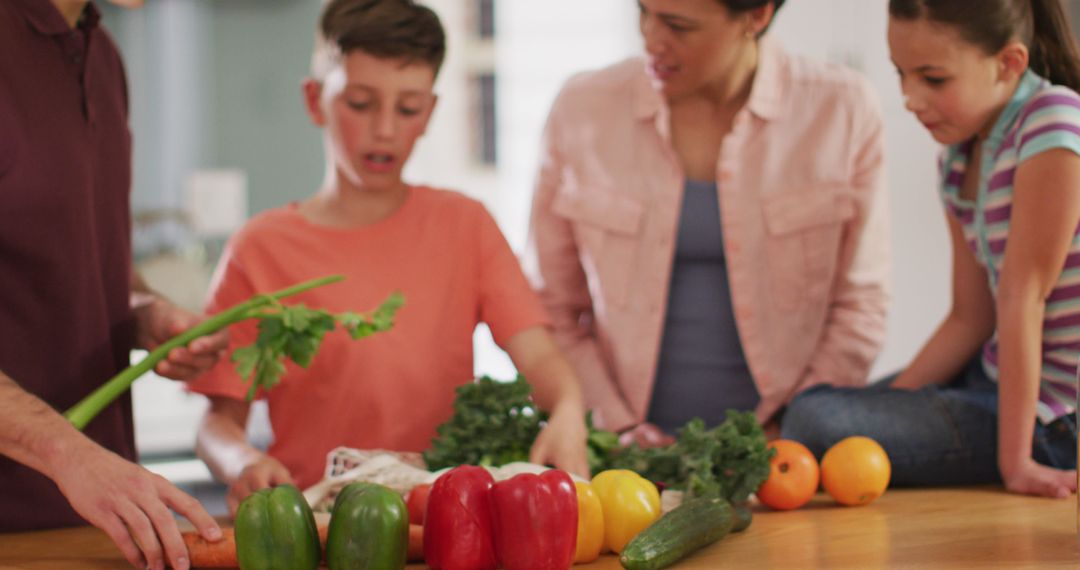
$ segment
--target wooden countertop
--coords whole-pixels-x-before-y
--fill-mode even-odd
[[[837,506],[826,496],[818,496],[810,505],[793,512],[756,511],[753,524],[746,532],[728,537],[678,564],[676,568],[697,569],[742,568],[783,568],[788,569],[922,567],[947,568],[1080,568],[1076,499],[1056,500],[1014,496],[992,488],[931,490],[891,490],[870,506],[849,508]],[[0,535],[0,568],[41,569],[121,569],[130,567],[103,533],[91,527],[29,533]],[[607,555],[582,569],[618,569],[617,558]]]

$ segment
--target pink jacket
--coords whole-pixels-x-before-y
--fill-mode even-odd
[[[756,414],[765,423],[798,392],[816,384],[863,385],[884,340],[888,300],[889,238],[882,114],[868,84],[853,71],[789,55],[766,39],[748,102],[736,117],[716,164],[722,231],[738,334],[761,399]],[[632,59],[602,70],[578,75],[565,84],[550,113],[545,134],[544,152],[533,204],[526,267],[552,317],[556,338],[582,379],[587,402],[595,411],[598,425],[619,430],[643,421],[649,407],[663,327],[684,178],[669,141],[666,105],[646,76],[643,59]]]

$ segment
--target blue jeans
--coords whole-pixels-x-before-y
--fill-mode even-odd
[[[892,485],[929,486],[995,483],[1001,481],[997,465],[997,384],[987,377],[978,356],[952,381],[942,386],[929,386],[915,391],[894,389],[889,386],[894,376],[865,388],[840,388],[822,385],[803,392],[789,405],[781,421],[781,437],[802,442],[819,458],[835,443],[848,436],[861,435],[871,437],[884,447],[892,464]],[[1033,444],[1033,458],[1039,463],[1061,469],[1075,469],[1077,461],[1077,432],[1074,413],[1046,425],[1036,422]]]

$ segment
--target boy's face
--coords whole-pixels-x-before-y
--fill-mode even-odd
[[[935,140],[943,144],[958,144],[990,129],[1001,108],[1008,102],[1016,81],[1026,66],[1026,61],[1019,61],[1016,46],[1011,44],[998,54],[988,55],[980,48],[962,39],[955,29],[922,19],[908,21],[890,17],[888,38],[892,59],[898,72],[907,109],[925,126]]]
[[[436,101],[433,91],[435,72],[431,66],[420,62],[408,63],[400,59],[382,59],[356,49],[344,56],[339,64],[332,69],[321,83],[310,81],[304,86],[309,113],[314,123],[324,128],[329,150],[333,155],[338,174],[354,185],[372,189],[394,187],[400,183],[402,170],[417,140],[425,131]]]

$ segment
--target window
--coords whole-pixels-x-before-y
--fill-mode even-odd
[[[473,155],[478,162],[487,166],[494,166],[497,160],[496,97],[496,79],[494,73],[486,72],[474,75],[472,83],[473,97],[472,123],[475,127],[472,144]]]
[[[493,39],[495,35],[495,27],[494,0],[475,0],[475,32],[478,37],[482,39]]]

